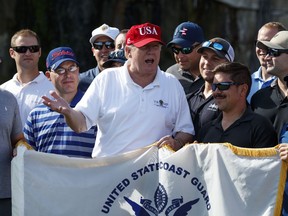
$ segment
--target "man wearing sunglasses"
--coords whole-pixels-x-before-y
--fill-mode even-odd
[[[264,59],[266,55],[266,50],[260,49],[259,47],[255,46],[255,52],[257,57],[260,64],[260,66],[257,71],[252,74],[252,83],[250,92],[247,98],[247,99],[249,103],[251,102],[251,98],[254,93],[260,89],[269,86],[276,77],[271,75],[267,73],[266,67],[266,63]],[[270,41],[273,36],[278,32],[281,31],[286,30],[286,28],[282,23],[276,22],[269,22],[265,24],[258,30],[257,40],[255,44],[256,46],[257,41]]]
[[[28,115],[31,110],[37,105],[42,103],[41,95],[49,95],[49,91],[54,89],[54,87],[50,81],[46,78],[43,72],[39,71],[38,66],[39,59],[41,55],[41,49],[40,40],[38,36],[34,31],[28,29],[24,29],[17,32],[12,36],[11,41],[11,47],[9,50],[10,55],[15,61],[17,72],[12,79],[8,81],[1,85],[1,88],[11,92],[15,96],[19,104],[20,114],[23,127]]]
[[[218,65],[222,63],[228,62],[232,62],[234,59],[234,50],[230,43],[224,39],[217,37],[219,38],[214,38],[207,41],[203,42],[201,46],[197,51],[201,56],[199,66],[200,73],[205,82],[200,89],[193,93],[187,96],[189,106],[192,120],[194,125],[195,130],[196,138],[200,128],[208,122],[214,120],[219,115],[220,111],[218,108],[212,95],[212,85],[214,77],[213,69]]]
[[[273,124],[275,128],[278,133],[279,142],[281,142],[281,138],[284,133],[288,133],[287,127],[288,119],[288,102],[287,98],[288,94],[287,78],[288,74],[288,31],[280,31],[269,41],[258,41],[256,46],[266,51],[266,55],[264,59],[266,62],[266,69],[268,74],[278,77],[273,81],[269,87],[260,90],[255,93],[252,97],[251,101],[251,105],[255,112],[260,114],[268,118]]]
[[[193,92],[197,90],[202,86],[204,82],[200,75],[199,68],[200,55],[196,51],[199,46],[204,40],[204,34],[202,28],[198,25],[192,22],[184,22],[177,26],[174,32],[173,39],[167,45],[168,49],[169,47],[173,53],[176,63],[167,69],[166,72],[172,74],[179,80],[183,87],[186,95]]]
[[[67,123],[71,128],[77,132],[82,132],[97,124],[98,130],[92,157],[99,157],[115,155],[147,146],[156,142],[159,147],[164,145],[168,145],[175,150],[179,149],[185,144],[193,141],[194,129],[190,116],[189,109],[183,88],[179,82],[173,75],[163,72],[159,67],[161,48],[163,43],[161,37],[161,30],[159,26],[149,23],[139,24],[131,27],[126,36],[126,41],[125,52],[128,60],[125,62],[124,66],[106,69],[105,73],[100,73],[93,81],[84,96],[75,108],[71,108],[64,99],[54,92],[50,95],[54,96],[54,100],[44,97],[44,104],[48,106],[52,109],[64,115]]]
[[[269,41],[258,41],[256,46],[266,51],[266,55],[264,59],[266,63],[266,67],[267,73],[273,76],[277,76],[277,79],[273,81],[269,87],[260,90],[253,95],[251,101],[251,105],[255,112],[268,118],[272,123],[278,134],[278,143],[288,143],[288,63],[288,31],[280,31]],[[282,215],[288,215],[288,181],[285,188],[284,199],[283,210]]]
[[[64,116],[58,113],[53,111],[43,104],[42,104],[34,108],[31,112],[30,112],[24,127],[24,135],[27,141],[36,151],[50,153],[59,154],[74,157],[91,158],[91,156],[96,137],[96,127],[94,126],[88,131],[81,133],[76,133],[65,123]],[[70,47],[59,47],[50,51],[47,57],[46,62],[47,70],[46,75],[55,87],[55,91],[72,107],[75,107],[82,97],[85,94],[78,89],[79,75],[79,64],[73,51]]]
[[[200,130],[198,138],[198,142],[209,143],[221,143],[228,142],[235,146],[249,148],[256,148],[273,147],[277,145],[277,135],[270,121],[264,117],[253,112],[247,102],[246,98],[249,92],[251,85],[251,77],[249,69],[242,64],[235,62],[230,62],[228,63],[223,63],[219,65],[213,70],[214,74],[214,77],[212,85],[213,96],[218,107],[222,112],[217,118],[203,126]]]
[[[105,69],[103,65],[108,59],[109,53],[115,49],[115,45],[114,42],[116,37],[119,33],[119,29],[115,27],[111,27],[106,24],[104,24],[99,27],[95,29],[92,31],[92,35],[89,41],[92,47],[91,48],[93,55],[96,59],[97,65],[96,67],[88,70],[88,71],[80,73],[80,76],[79,89],[83,91],[84,92],[86,91],[93,80],[101,71]]]

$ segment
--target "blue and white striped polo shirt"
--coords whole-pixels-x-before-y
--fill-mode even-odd
[[[52,153],[75,157],[91,158],[92,151],[95,143],[97,128],[98,127],[94,126],[87,131],[82,133],[77,133],[72,130],[66,123],[63,115],[51,110],[50,108],[45,105],[39,105],[32,110],[29,115],[27,119],[26,123],[24,127],[24,135],[28,143],[36,150],[40,152]],[[73,107],[78,103],[84,94],[84,93],[79,90],[71,102],[70,106]]]

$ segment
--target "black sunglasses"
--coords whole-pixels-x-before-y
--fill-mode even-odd
[[[93,47],[98,50],[102,50],[104,45],[106,45],[104,46],[108,49],[114,49],[115,47],[115,46],[114,42],[108,41],[106,42],[95,42],[93,43]]]
[[[12,47],[12,49],[18,53],[26,53],[29,48],[29,50],[32,54],[33,53],[39,52],[40,48],[40,46],[38,45],[35,45],[31,46],[20,46]]]
[[[173,53],[178,54],[179,54],[180,51],[182,54],[188,54],[192,52],[195,48],[196,47],[200,44],[198,43],[195,44],[190,47],[180,48],[179,48],[172,46],[171,49]]]
[[[283,53],[287,53],[288,55],[288,49],[281,50],[279,49],[268,48],[267,50],[267,54],[268,56],[277,57],[281,55]]]
[[[216,91],[216,89],[217,89],[221,91],[227,90],[231,87],[229,86],[236,85],[241,85],[244,83],[229,82],[221,82],[219,83],[213,83],[212,86],[212,91]]]
[[[188,54],[192,52],[193,51],[193,47],[181,48],[177,48],[172,46],[171,49],[173,53],[178,54],[179,54],[180,51],[182,54]]]

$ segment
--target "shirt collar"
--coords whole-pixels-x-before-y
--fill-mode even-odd
[[[233,123],[230,127],[233,125],[234,127],[235,123],[237,125],[241,123],[242,122],[250,121],[252,120],[252,116],[254,113],[251,108],[249,104],[248,104],[245,111],[242,116]],[[221,122],[223,117],[223,113],[221,112],[217,118],[212,122],[213,125],[219,128],[222,128]]]
[[[277,86],[278,86],[278,78],[276,78],[271,84],[270,86],[274,88]]]
[[[124,73],[122,74],[124,74],[123,79],[124,77],[124,82],[127,84],[137,85],[132,79],[129,73],[128,68],[128,61],[126,61],[124,65],[124,66],[121,67]],[[161,80],[161,76],[159,75],[161,72],[160,68],[159,67],[158,65],[156,75],[154,80],[148,85],[144,88],[147,89],[153,88],[159,86],[160,86]]]
[[[74,108],[83,96],[84,94],[82,91],[78,90],[76,94],[72,100],[70,104],[70,107]]]
[[[39,73],[37,77],[33,80],[32,80],[29,82],[24,84],[33,83],[38,83],[45,79],[47,79],[47,78],[42,71],[39,71]],[[23,84],[18,80],[18,73],[14,74],[14,75],[12,79],[13,81],[19,84]]]
[[[261,80],[264,81],[262,75],[262,67],[260,66],[257,71],[252,74],[252,77],[257,80]],[[267,81],[274,79],[275,79],[275,76],[271,76]]]

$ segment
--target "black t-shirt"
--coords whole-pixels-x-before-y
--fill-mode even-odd
[[[243,115],[228,128],[224,131],[221,124],[222,114],[219,115],[216,119],[202,127],[199,133],[198,142],[209,143],[222,143],[227,142],[239,147],[252,148],[258,148],[273,147],[278,144],[276,131],[274,129],[271,123],[267,119],[260,115],[255,113],[248,107]]]
[[[187,98],[189,106],[191,116],[195,131],[195,137],[197,141],[197,136],[199,132],[200,128],[201,128],[207,123],[217,118],[221,111],[218,109],[218,105],[216,105],[215,101],[212,95],[211,95],[207,98],[206,99],[203,93],[204,89],[204,84],[198,91],[193,94],[191,94],[189,98]]]
[[[281,132],[283,128],[288,122],[288,101],[287,97],[284,97],[280,92],[280,90],[276,80],[272,82],[271,86],[261,89],[254,94],[251,99],[251,106],[255,113],[257,113],[269,119],[272,123],[278,135],[278,139],[280,138]]]

